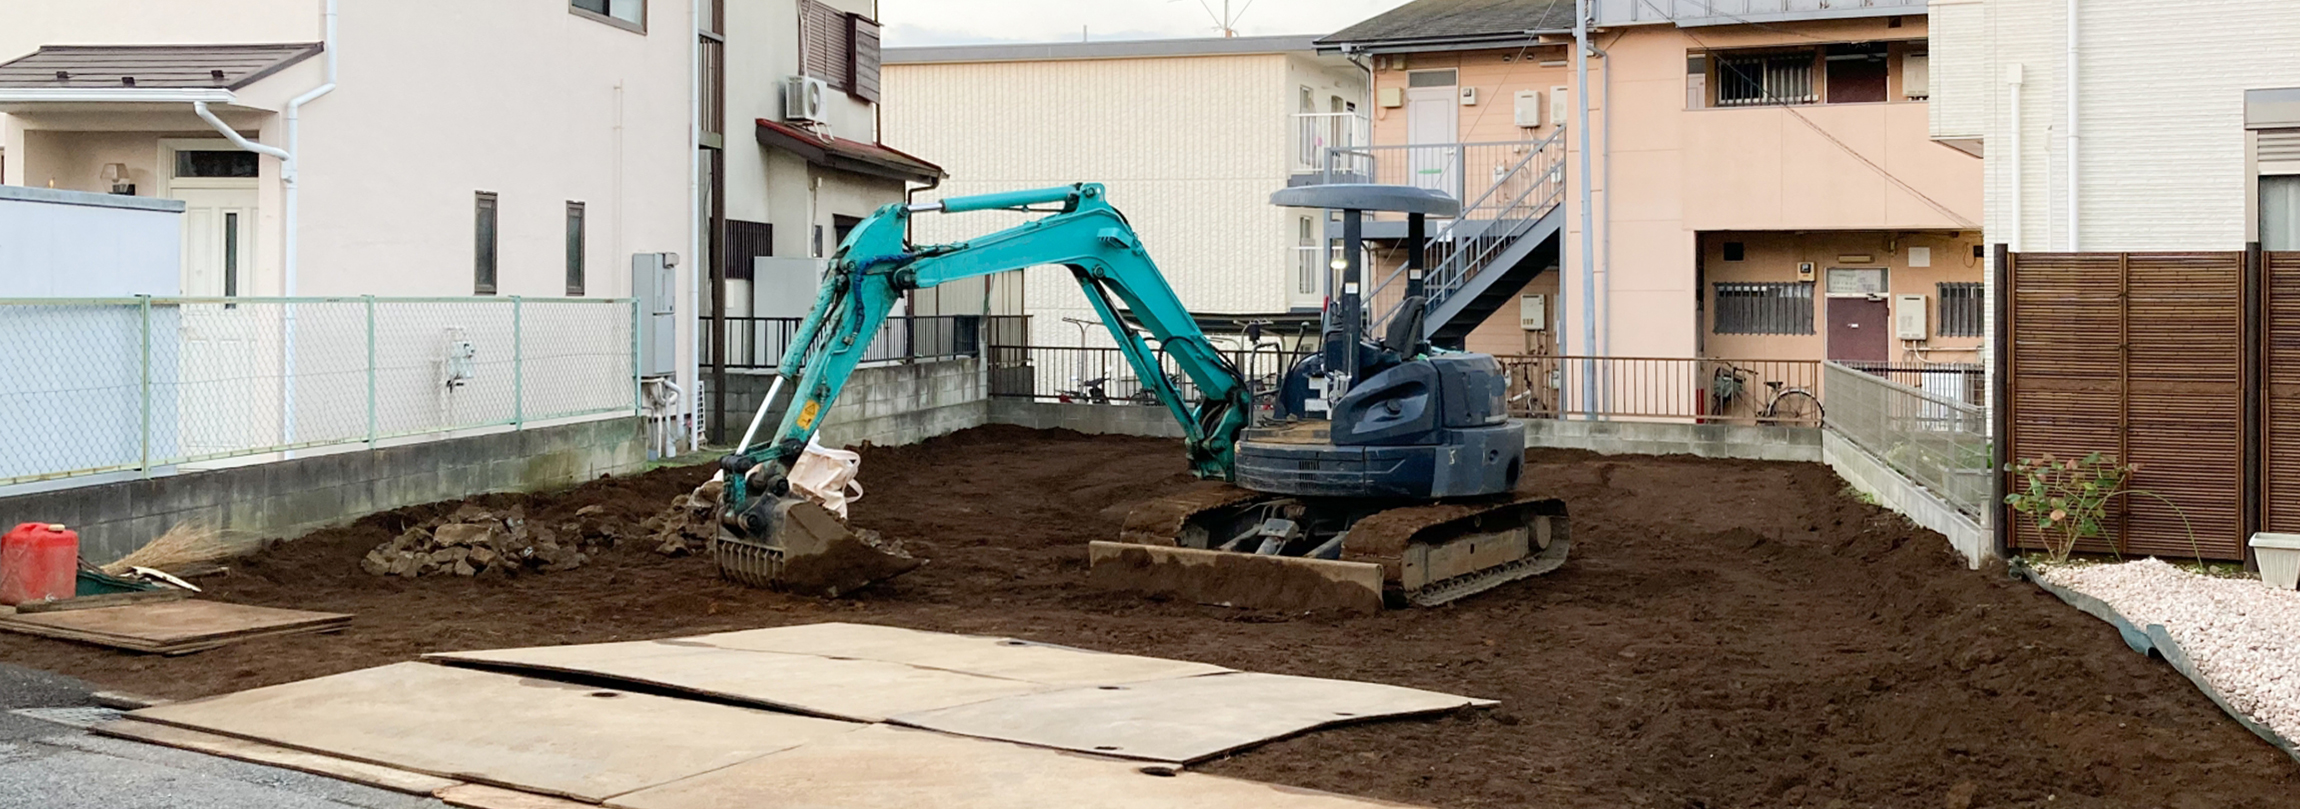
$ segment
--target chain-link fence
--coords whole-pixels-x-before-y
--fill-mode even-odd
[[[1965,515],[1980,519],[1992,500],[1990,425],[1988,409],[1967,404],[1958,398],[1895,383],[1881,377],[1834,362],[1823,363],[1823,387],[1827,395],[1824,425],[1903,475],[1935,492]]]
[[[143,470],[329,445],[358,443],[590,415],[636,411],[634,305],[630,299],[367,298],[95,299],[0,299],[0,485],[107,472]]]

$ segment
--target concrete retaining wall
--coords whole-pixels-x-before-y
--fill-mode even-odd
[[[1879,504],[1905,516],[1917,524],[1945,535],[1957,551],[1966,558],[1971,568],[1978,569],[1984,561],[1995,557],[1993,538],[1988,527],[1963,514],[1922,486],[1900,474],[1851,442],[1833,433],[1824,432],[1822,443],[1823,461],[1854,488],[1875,498]]]
[[[85,486],[0,499],[0,524],[47,522],[67,524],[81,535],[81,555],[98,564],[119,558],[179,523],[194,522],[214,526],[234,535],[287,539],[376,512],[411,505],[459,499],[486,492],[540,490],[570,485],[602,476],[643,471],[647,455],[643,419],[627,417],[312,456],[268,463]]]
[[[1181,439],[1185,436],[1183,429],[1166,408],[1154,406],[1073,404],[1042,402],[1026,399],[1000,398],[989,401],[989,423],[1008,424],[1040,429],[1068,429],[1087,434],[1112,434]]]
[[[1818,462],[1822,459],[1820,429],[1814,428],[1745,425],[1539,419],[1525,421],[1528,446],[1586,450],[1608,455],[1692,455],[1700,457],[1801,462]]]
[[[852,447],[867,443],[882,447],[909,444],[990,422],[987,379],[981,362],[975,358],[859,368],[828,414],[818,435],[822,445],[834,447]],[[772,384],[774,375],[762,373],[729,373],[729,442],[737,439]],[[761,433],[771,432],[782,418],[782,406],[769,414]],[[781,398],[786,403],[791,399],[787,391]]]

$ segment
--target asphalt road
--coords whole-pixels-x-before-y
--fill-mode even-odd
[[[440,809],[444,803],[282,769],[249,764],[175,749],[95,736],[78,728],[16,713],[20,709],[92,707],[88,685],[71,678],[0,663],[0,806],[67,809]]]

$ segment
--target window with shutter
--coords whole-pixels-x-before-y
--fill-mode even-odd
[[[848,16],[817,0],[800,0],[801,26],[802,73],[823,80],[836,89],[849,92],[852,88],[852,60],[851,47],[853,34]]]
[[[881,53],[880,38],[880,25],[874,21],[857,15],[850,17],[852,34],[851,58],[852,94],[868,102],[877,103],[880,99]]]

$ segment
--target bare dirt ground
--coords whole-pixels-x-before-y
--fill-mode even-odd
[[[359,614],[347,633],[261,640],[181,658],[146,657],[39,639],[0,635],[0,659],[164,697],[200,696],[400,661],[428,651],[622,640],[829,620],[1001,635],[1283,673],[1371,680],[1501,699],[1496,711],[1349,726],[1288,739],[1205,765],[1205,771],[1443,807],[2290,807],[2300,800],[2300,766],[2240,728],[2169,668],[2126,651],[2109,627],[1998,571],[1967,572],[1940,537],[1848,497],[1830,471],[1810,465],[1531,453],[1526,485],[1567,499],[1573,511],[1576,554],[1562,571],[1443,607],[1360,618],[1277,614],[1138,600],[1085,588],[1085,541],[1114,535],[1127,505],[1188,482],[1174,442],[988,427],[910,447],[867,450],[855,523],[879,530],[933,561],[920,572],[836,603],[744,589],[716,579],[708,559],[659,557],[633,540],[577,570],[496,581],[371,577],[356,565],[367,549],[457,504],[405,508],[279,546],[207,582],[221,600]],[[481,497],[489,507],[523,506],[531,519],[562,520],[591,503],[634,525],[709,474],[695,467],[591,484],[558,494]]]

